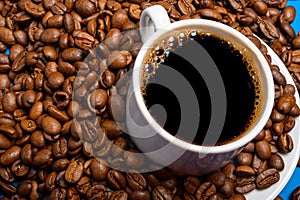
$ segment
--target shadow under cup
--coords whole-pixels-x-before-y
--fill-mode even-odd
[[[148,157],[163,167],[167,166],[176,173],[182,175],[203,175],[214,171],[223,166],[240,152],[243,146],[249,142],[261,131],[268,119],[272,109],[274,97],[274,88],[272,76],[268,64],[262,54],[250,40],[237,31],[225,25],[213,21],[199,20],[185,20],[171,24],[166,29],[158,31],[144,44],[137,57],[127,99],[127,127],[132,139],[140,150]],[[239,112],[243,111],[241,106],[232,111],[232,104],[243,106],[248,99],[257,110],[252,109],[246,120],[246,124],[242,134],[238,134],[229,139],[221,139],[223,127],[227,123],[228,130],[235,130],[228,120],[229,118],[238,119],[233,117],[232,112]],[[251,92],[243,92],[249,81],[244,81],[245,69],[241,71],[236,70],[242,66],[246,67],[247,78],[254,79],[253,84],[256,89],[250,99]],[[232,87],[238,87],[241,85],[246,85],[232,96]],[[230,69],[230,63],[235,59],[241,61],[233,64],[236,68]],[[199,139],[199,135],[205,135],[200,142],[194,139]],[[256,93],[258,87],[260,94]],[[248,124],[250,118],[254,119]],[[223,59],[218,59],[221,55]]]

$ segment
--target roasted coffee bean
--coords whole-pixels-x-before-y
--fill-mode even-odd
[[[228,200],[245,200],[247,199],[243,196],[245,195],[239,194],[235,194],[231,196]]]
[[[66,157],[68,153],[67,140],[63,137],[59,138],[53,145],[52,151],[54,156],[54,157],[58,158],[62,158]]]
[[[283,132],[286,133],[290,132],[294,127],[295,125],[295,118],[291,116],[290,116],[286,117],[286,118],[283,123]]]
[[[273,123],[283,122],[282,121],[284,120],[285,116],[285,114],[280,113],[277,109],[273,109],[270,117]]]
[[[166,200],[170,200],[174,197],[173,196],[170,191],[165,188],[166,187],[160,186],[158,186],[154,188],[152,192],[152,199],[155,200],[159,200],[161,199]]]
[[[246,2],[243,0],[228,0],[229,6],[236,12],[243,12],[243,11],[246,6]]]
[[[255,172],[253,168],[249,166],[245,165],[241,165],[237,167],[236,170],[236,174],[241,177],[246,176],[251,176],[255,175]]]
[[[37,101],[37,103],[36,101],[30,109],[29,112],[29,118],[33,120],[35,120],[40,116],[42,115],[43,111],[43,103],[39,101]]]
[[[77,48],[70,48],[63,50],[61,54],[62,59],[65,61],[70,62],[81,61],[83,58],[83,54],[82,50],[81,50]]]
[[[19,159],[20,157],[21,152],[21,148],[17,146],[14,146],[8,149],[1,155],[0,160],[0,164],[4,166],[5,165],[9,165],[13,163]]]
[[[216,189],[215,185],[209,182],[204,182],[206,183],[201,184],[197,190],[195,195],[196,197],[196,199],[206,199],[211,195],[215,193],[216,193]]]
[[[217,11],[216,11],[212,9],[208,8],[204,8],[204,9],[199,10],[199,13],[201,17],[217,21],[221,21],[222,19],[221,13],[220,15]]]
[[[147,185],[145,178],[139,173],[127,173],[126,175],[126,179],[129,186],[134,190],[145,190]]]
[[[102,185],[100,184],[92,186],[89,190],[88,190],[86,195],[88,199],[107,199],[108,197],[108,193],[106,192],[106,188]]]
[[[52,135],[52,136],[55,135],[59,134],[59,133],[61,130],[61,125],[55,118],[48,116],[46,116],[42,121],[41,125],[44,130],[47,134]]]
[[[83,173],[83,164],[81,162],[77,161],[72,161],[69,165],[67,169],[66,168],[65,178],[68,183],[74,183],[78,182],[81,177]]]
[[[226,198],[230,197],[233,193],[234,191],[235,183],[232,179],[228,178],[226,178],[226,180],[224,184],[219,190],[219,191],[222,195],[223,196]]]
[[[64,81],[65,80],[63,75],[59,72],[55,72],[51,73],[48,77],[48,85],[50,88],[57,89],[63,85]]]
[[[250,165],[252,161],[252,155],[251,153],[241,152],[242,153],[238,154],[237,159],[239,164],[242,165]]]
[[[279,171],[282,171],[284,168],[284,162],[282,158],[279,154],[273,154],[268,160],[268,168],[274,168]]]
[[[237,193],[244,194],[249,192],[255,189],[256,188],[255,179],[254,177],[245,177],[243,178],[238,178],[236,182],[235,190]]]
[[[288,113],[295,104],[295,99],[294,95],[290,94],[286,94],[282,96],[278,99],[277,107],[278,111],[282,113]]]
[[[267,169],[267,161],[263,161],[255,154],[253,157],[252,166],[256,173],[258,173],[258,174]]]
[[[128,199],[128,195],[125,191],[121,190],[116,190],[118,191],[115,191],[111,194],[110,199],[113,200],[126,200]]]
[[[177,4],[178,8],[178,9],[181,14],[190,16],[194,14],[196,10],[196,9],[193,4],[188,1],[182,0],[180,0],[180,2],[179,0]]]
[[[293,144],[293,140],[291,136],[287,133],[285,134],[281,134],[277,139],[277,147],[279,151],[283,153],[287,153],[292,151],[294,146]]]
[[[7,196],[15,194],[17,191],[17,189],[11,184],[6,183],[2,181],[0,181],[0,192],[1,190],[2,194],[9,195]]]
[[[213,184],[218,188],[222,186],[225,182],[226,178],[226,175],[222,172],[214,172],[216,173],[212,173],[208,175],[207,176],[207,181],[212,183]]]
[[[255,145],[256,152],[259,158],[263,159],[264,160],[270,158],[271,154],[271,147],[269,143],[263,140],[258,142]]]
[[[278,196],[273,199],[275,200],[283,200],[282,197]]]
[[[50,28],[46,29],[42,34],[41,37],[41,41],[45,43],[55,43],[59,41],[60,33],[60,31],[58,29],[54,28]]]
[[[0,27],[0,42],[2,42],[6,45],[10,46],[15,44],[16,42],[13,32],[13,31],[5,27]]]
[[[87,17],[91,15],[95,12],[96,8],[95,3],[94,5],[93,1],[87,0],[79,0],[77,1],[76,1],[74,6],[75,6],[76,11],[81,15],[85,17]]]
[[[17,98],[15,93],[13,92],[8,92],[3,95],[2,104],[3,104],[3,108],[4,112],[12,113],[13,111],[17,109]]]
[[[30,137],[30,140],[31,144],[35,146],[36,147],[41,148],[45,146],[45,139],[43,134],[42,131],[38,131],[40,130],[33,132]]]
[[[227,178],[229,178],[233,180],[237,180],[235,179],[237,178],[235,174],[234,174],[236,167],[232,162],[230,162],[222,168],[223,173],[225,174]]]
[[[111,24],[113,28],[115,28],[122,29],[122,28],[124,25],[128,20],[128,15],[125,10],[120,9],[114,13],[111,20]]]
[[[104,160],[103,159],[99,159],[94,158],[91,162],[89,168],[90,166],[91,174],[94,180],[99,181],[101,181],[105,179],[109,171],[108,163]]]
[[[20,157],[22,161],[25,165],[30,166],[32,164],[33,160],[33,153],[32,146],[31,144],[27,144],[22,148],[21,152]]]
[[[258,189],[262,189],[266,188],[279,181],[279,179],[280,175],[276,169],[272,168],[271,168],[269,169],[268,169],[259,174],[256,179],[256,184]]]
[[[56,199],[63,200],[67,199],[67,193],[65,189],[63,188],[54,188],[56,189],[52,190],[50,197],[50,199]]]
[[[120,172],[113,169],[109,171],[106,178],[109,184],[113,189],[118,190],[119,190],[125,187],[126,185],[126,179],[124,175]]]
[[[150,195],[149,191],[135,191],[129,194],[129,198],[133,200],[137,200],[141,199],[146,200],[150,200]]]
[[[0,150],[7,149],[11,148],[13,146],[13,142],[8,138],[6,136],[2,134],[0,134]]]
[[[298,200],[300,196],[300,186],[298,186],[298,187],[294,189],[291,195],[290,199],[293,200]]]
[[[50,149],[46,148],[48,149],[43,149],[37,152],[34,157],[33,160],[33,165],[39,167],[49,166],[52,163],[53,159],[51,149]]]
[[[198,188],[200,184],[200,180],[198,178],[190,176],[190,177],[185,178],[184,181],[183,185],[186,192],[191,193],[189,194],[194,194],[197,189]]]

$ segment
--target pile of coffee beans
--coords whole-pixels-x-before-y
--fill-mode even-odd
[[[288,0],[167,0],[163,1],[121,0],[0,0],[0,189],[1,199],[105,199],[156,200],[183,199],[187,200],[200,199],[214,200],[225,199],[234,200],[245,199],[245,194],[256,189],[261,190],[270,186],[280,180],[280,173],[288,163],[284,163],[281,155],[293,151],[293,135],[288,134],[295,124],[295,118],[300,115],[300,110],[295,101],[295,91],[300,89],[300,33],[296,33],[290,25],[295,17],[295,8],[286,5]],[[165,168],[142,174],[144,168],[156,169],[154,164],[150,164],[138,151],[124,130],[125,107],[124,103],[128,86],[125,75],[132,68],[139,49],[142,45],[138,31],[140,15],[143,9],[156,4],[162,5],[168,12],[171,22],[193,18],[203,18],[218,21],[239,30],[255,43],[269,62],[274,79],[276,94],[273,111],[267,124],[254,140],[247,145],[241,153],[221,170],[203,177],[178,177]],[[277,65],[271,65],[271,59],[265,46],[252,34],[254,33],[266,42],[280,57],[289,71],[297,87],[287,84]],[[299,188],[292,195],[292,199],[299,199]],[[129,172],[123,172],[121,167],[133,169]],[[118,110],[112,117],[112,106]],[[8,55],[3,53],[10,49]]]

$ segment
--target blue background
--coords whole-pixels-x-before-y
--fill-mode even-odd
[[[285,187],[281,192],[279,195],[285,200],[289,200],[289,198],[292,192],[296,187],[300,186],[300,167],[297,167],[294,172],[291,178]],[[296,17],[292,25],[297,35],[300,30],[300,0],[289,0],[288,5],[291,5],[295,7],[298,12],[296,12]],[[5,53],[9,53],[8,49]],[[16,186],[16,182],[14,185]],[[1,197],[2,197],[1,193],[0,196]],[[297,159],[299,158],[294,158]]]

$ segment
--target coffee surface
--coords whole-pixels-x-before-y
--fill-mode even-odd
[[[197,144],[212,145],[218,145],[230,142],[242,135],[255,123],[260,110],[260,106],[262,99],[261,83],[258,79],[258,75],[257,71],[253,65],[240,49],[237,49],[231,42],[212,34],[191,31],[187,34],[170,39],[173,41],[178,39],[177,44],[174,48],[174,43],[171,44],[172,48],[166,47],[157,47],[155,51],[156,56],[167,52],[163,58],[154,57],[154,60],[161,59],[156,66],[151,59],[146,67],[152,66],[154,72],[149,77],[147,85],[144,94],[145,103],[154,119],[168,132],[183,140]],[[191,106],[200,111],[199,115],[191,116],[187,119],[182,118],[182,106],[180,101],[170,88],[163,85],[166,79],[171,79],[170,74],[171,70],[175,70],[183,76],[188,82],[192,88],[197,98],[196,104]],[[223,126],[220,134],[211,133],[209,127],[218,123],[219,118],[212,118],[213,106],[213,101],[210,86],[206,81],[208,79],[213,79],[217,76],[221,76],[226,96],[224,98],[225,113],[220,112],[216,114],[221,115],[225,114]],[[186,120],[191,121],[198,121],[198,125],[197,132],[189,132],[184,129],[180,129],[180,123]],[[185,88],[180,82],[180,80],[173,80],[176,85],[176,91],[184,92]],[[150,109],[154,105],[159,105],[165,108],[165,114],[158,109]],[[202,73],[204,68],[209,71],[216,67],[217,70],[209,74]],[[190,98],[187,94],[186,98]]]

